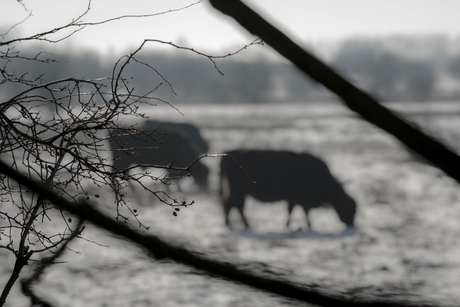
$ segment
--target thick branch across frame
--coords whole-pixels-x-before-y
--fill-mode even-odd
[[[395,307],[408,307],[412,304],[386,301],[382,302],[369,302],[355,295],[352,299],[340,294],[328,295],[314,288],[301,287],[283,280],[260,276],[241,268],[227,261],[214,260],[207,257],[202,253],[193,252],[183,247],[169,243],[157,236],[150,234],[143,234],[131,228],[128,224],[120,223],[102,213],[89,203],[84,202],[77,204],[69,202],[44,186],[19,173],[0,161],[0,172],[12,178],[33,191],[41,195],[59,207],[77,216],[80,220],[89,222],[103,229],[128,240],[149,251],[154,259],[169,259],[203,271],[214,276],[222,277],[282,296],[325,306]],[[425,307],[435,306],[424,303]]]
[[[460,183],[460,156],[436,139],[424,133],[413,124],[408,122],[377,102],[373,97],[357,88],[315,57],[296,44],[283,33],[269,23],[239,0],[210,0],[212,5],[221,12],[232,17],[249,32],[259,37],[305,73],[337,95],[344,101],[348,108],[362,116],[367,121],[377,126],[395,137],[410,148],[415,151],[456,180]]]

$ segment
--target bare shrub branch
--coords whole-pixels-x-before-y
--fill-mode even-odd
[[[170,102],[156,95],[160,87],[167,85],[171,93],[177,95],[171,82],[166,79],[163,73],[147,62],[135,58],[147,42],[166,44],[208,58],[219,73],[224,74],[218,69],[214,59],[227,57],[238,53],[249,46],[263,43],[257,40],[235,52],[220,56],[211,56],[193,49],[154,39],[146,40],[131,54],[121,57],[114,65],[111,76],[89,79],[67,76],[61,79],[50,81],[46,80],[43,72],[32,76],[28,71],[16,72],[14,64],[18,62],[48,64],[57,62],[51,54],[43,51],[33,55],[24,55],[18,48],[17,43],[28,41],[42,41],[57,43],[88,27],[128,18],[151,17],[179,11],[201,3],[201,0],[184,7],[154,14],[136,15],[126,15],[95,22],[83,22],[91,8],[91,0],[84,12],[65,25],[26,37],[21,37],[5,40],[12,30],[29,19],[31,15],[8,29],[0,42],[0,86],[13,86],[15,90],[0,103],[0,163],[16,173],[22,173],[67,203],[79,206],[83,198],[85,205],[81,208],[110,206],[112,217],[104,216],[108,220],[127,224],[136,223],[138,228],[149,230],[127,199],[126,187],[136,184],[160,202],[173,208],[192,206],[194,202],[156,190],[144,182],[170,184],[166,179],[138,170],[144,167],[151,167],[169,170],[192,172],[192,166],[207,155],[198,158],[185,167],[177,167],[174,158],[166,165],[136,165],[123,170],[114,169],[107,142],[117,132],[147,139],[155,139],[155,133],[146,134],[135,125],[128,126],[123,123],[127,118],[139,120],[147,118],[140,107],[151,107],[159,103],[169,105],[180,113]],[[13,180],[9,176],[0,175],[0,201],[8,205],[0,208],[0,247],[15,255],[14,268],[0,296],[0,306],[4,305],[11,289],[20,276],[22,269],[32,261],[41,263],[41,268],[28,280],[23,282],[23,290],[31,298],[32,304],[50,305],[45,300],[36,296],[30,286],[37,281],[40,274],[66,250],[70,241],[76,238],[82,239],[80,226],[84,219],[79,219],[77,228],[69,212],[43,195],[41,191]],[[132,77],[127,75],[127,67],[140,66],[161,79],[159,83],[152,84],[146,93],[138,93],[130,83]],[[96,202],[102,193],[114,197],[103,202]],[[53,254],[51,258],[41,259],[40,253]],[[44,228],[43,223],[51,224],[53,231]],[[122,148],[126,152],[137,148]],[[161,252],[155,251],[161,258]]]
[[[44,32],[38,33],[34,35],[26,37],[17,38],[6,41],[0,41],[0,47],[3,46],[10,45],[17,42],[28,41],[44,41],[52,43],[57,43],[62,41],[68,38],[78,32],[82,30],[88,26],[94,26],[116,21],[123,19],[134,18],[142,18],[153,17],[184,10],[200,3],[204,0],[200,0],[189,5],[175,9],[170,10],[151,14],[127,15],[118,16],[116,17],[100,21],[92,22],[83,22],[83,18],[88,14],[91,9],[91,0],[89,0],[87,8],[83,13],[69,23],[65,25]],[[58,33],[70,28],[77,28],[70,33],[58,39],[49,39],[48,36],[53,34]],[[10,30],[18,25],[28,19],[28,16],[26,19],[12,26],[3,36],[5,36]]]

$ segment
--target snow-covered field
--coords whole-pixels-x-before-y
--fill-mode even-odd
[[[238,148],[284,149],[299,152],[308,151],[324,159],[332,171],[358,203],[355,233],[342,233],[344,227],[331,209],[321,208],[311,211],[311,218],[314,231],[290,237],[284,227],[287,216],[285,203],[263,204],[251,199],[247,200],[246,214],[253,228],[251,232],[231,231],[224,226],[217,187],[219,158],[206,158],[203,162],[211,168],[211,187],[208,193],[197,192],[191,182],[185,182],[183,195],[186,200],[196,200],[194,205],[180,211],[177,217],[173,217],[171,208],[155,202],[147,195],[132,195],[133,204],[138,210],[141,221],[151,227],[149,231],[183,243],[193,249],[205,251],[217,258],[230,259],[256,271],[285,277],[300,284],[329,288],[333,291],[380,297],[384,296],[416,302],[429,301],[441,306],[460,306],[460,190],[457,183],[438,170],[421,162],[391,137],[355,116],[341,104],[317,104],[216,105],[184,106],[179,108],[185,117],[168,107],[152,108],[151,117],[164,120],[194,123],[200,128],[203,136],[210,144],[210,154]],[[35,288],[39,294],[62,306],[293,306],[300,304],[207,276],[181,265],[154,261],[132,245],[88,226],[85,237],[99,244],[79,240],[70,247],[81,254],[67,252],[64,257],[66,263],[53,266]],[[460,103],[436,103],[391,104],[390,105],[460,151]],[[10,275],[12,259],[2,251],[1,284]],[[28,303],[16,287],[9,299],[9,306],[24,306]],[[292,231],[305,225],[303,212],[298,207],[294,212]],[[239,215],[231,216],[239,224]]]

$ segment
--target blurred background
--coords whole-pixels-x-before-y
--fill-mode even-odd
[[[457,1],[403,1],[349,1],[345,4],[339,1],[289,1],[281,3],[277,1],[248,1],[255,9],[315,55],[330,64],[350,80],[382,101],[424,101],[455,100],[459,99],[460,61],[460,22],[455,14],[460,5]],[[234,21],[214,10],[205,1],[185,9],[149,18],[130,18],[90,27],[55,45],[22,42],[16,47],[31,54],[42,51],[51,52],[56,60],[64,62],[41,66],[22,61],[23,67],[14,67],[17,72],[28,71],[31,76],[44,74],[44,81],[72,75],[76,77],[97,78],[110,76],[113,65],[122,55],[132,52],[147,38],[164,40],[212,55],[224,55],[237,50],[255,39],[242,30]],[[180,51],[171,46],[152,42],[139,54],[139,59],[153,65],[173,86],[177,96],[167,89],[160,88],[157,95],[175,104],[196,103],[256,103],[331,100],[330,94],[315,83],[308,81],[267,46],[253,46],[236,56],[216,61],[225,76],[219,75],[207,59],[185,50]],[[65,5],[57,1],[21,2],[10,0],[2,4],[0,27],[2,33],[31,14],[30,18],[13,28],[4,38],[25,36],[63,25],[85,11],[89,4],[79,1],[67,1]],[[173,10],[190,5],[196,2],[178,0],[156,3],[133,1],[128,7],[124,1],[99,1],[91,3],[89,14],[83,18],[83,22],[96,22],[124,15],[153,14]],[[138,68],[133,73],[133,86],[145,93],[160,77]],[[50,40],[64,37],[63,33],[50,35]],[[6,95],[12,89],[2,88],[2,95]]]
[[[192,124],[198,128],[211,153],[243,148],[287,150],[312,153],[325,161],[333,174],[358,203],[355,235],[343,235],[344,226],[330,208],[318,208],[311,213],[313,231],[300,238],[279,238],[271,233],[285,234],[286,206],[282,201],[269,206],[249,197],[246,210],[254,232],[249,234],[227,229],[224,224],[219,195],[219,158],[202,159],[210,171],[209,191],[199,191],[190,178],[184,178],[182,193],[174,187],[171,193],[195,200],[195,204],[174,217],[169,207],[152,201],[150,195],[127,190],[141,220],[155,232],[216,257],[229,257],[255,271],[283,277],[301,285],[326,288],[352,295],[356,293],[376,299],[383,297],[418,302],[433,302],[442,306],[459,306],[460,260],[460,194],[457,183],[409,151],[394,139],[361,119],[338,102],[336,97],[301,73],[265,45],[254,45],[231,57],[214,59],[222,76],[207,57],[159,43],[148,42],[125,73],[138,93],[147,93],[163,82],[154,95],[176,106],[181,113],[165,104],[143,109],[150,118],[161,121]],[[460,146],[460,1],[444,0],[371,1],[367,0],[254,0],[245,2],[353,83],[458,151]],[[124,15],[155,14],[193,5],[186,9],[148,18],[129,18],[86,28],[58,44],[22,41],[12,49],[26,55],[54,58],[54,64],[23,61],[2,62],[11,71],[47,81],[72,77],[92,79],[110,77],[117,59],[137,49],[146,38],[163,40],[211,55],[221,56],[238,50],[254,40],[231,19],[212,9],[208,2],[181,1],[100,0],[91,2],[91,9],[83,21],[96,22]],[[84,253],[67,253],[64,260],[69,262],[50,270],[36,288],[63,306],[237,306],[294,306],[299,304],[208,277],[171,263],[160,265],[126,243],[89,226],[86,231],[87,241],[80,240],[71,247]],[[3,40],[27,36],[66,24],[85,12],[89,4],[84,1],[25,1],[3,0],[0,12],[0,30]],[[23,85],[0,84],[0,102],[24,90]],[[305,218],[301,211],[295,210],[292,231],[305,227]],[[26,301],[17,286],[12,293],[10,301],[19,306]],[[103,201],[110,207],[110,191],[95,189]],[[50,34],[49,39],[62,39],[64,34]],[[8,273],[11,268],[3,265],[2,272]],[[139,63],[148,63],[155,71]],[[236,214],[231,219],[240,222]],[[174,94],[164,79],[171,84]]]

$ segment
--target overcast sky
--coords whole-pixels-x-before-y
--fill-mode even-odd
[[[460,37],[460,0],[246,0],[247,3],[298,41],[315,42],[359,35],[374,36],[382,36],[390,34],[444,34],[454,37]],[[144,38],[154,38],[173,42],[208,51],[228,51],[233,47],[245,44],[251,41],[251,37],[229,18],[214,10],[207,1],[203,2],[181,11],[143,19],[130,19],[88,28],[75,35],[66,42],[76,48],[83,47],[93,48],[102,52],[117,52],[140,45]],[[15,0],[1,0],[0,21],[0,32],[20,21],[32,11],[33,17],[14,29],[24,35],[28,35],[62,25],[84,12],[89,2],[82,0],[22,0],[28,11]],[[180,8],[196,2],[192,0],[93,0],[91,11],[83,21],[92,22],[127,14],[150,14]],[[12,32],[16,37],[18,32]]]

